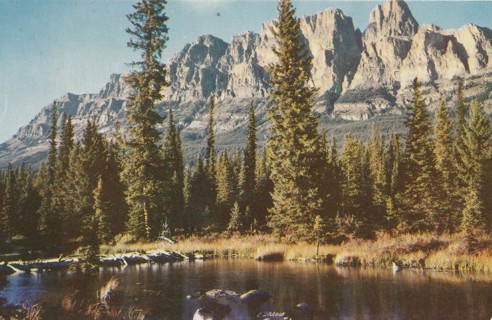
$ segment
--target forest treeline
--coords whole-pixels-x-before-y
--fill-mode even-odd
[[[14,238],[23,239],[27,248],[62,248],[70,244],[85,248],[88,256],[96,255],[100,244],[112,242],[116,236],[127,233],[141,239],[151,240],[178,236],[266,232],[291,242],[304,241],[339,242],[349,238],[374,238],[380,230],[395,235],[406,233],[462,233],[467,244],[472,247],[477,234],[490,234],[492,217],[492,129],[482,106],[475,102],[465,105],[462,84],[456,89],[456,102],[448,103],[443,98],[433,114],[428,109],[417,78],[413,84],[413,99],[406,107],[406,136],[382,136],[374,123],[369,142],[362,142],[350,134],[346,135],[342,146],[337,146],[334,139],[318,131],[318,119],[312,114],[316,89],[309,86],[311,59],[303,43],[291,1],[279,1],[279,17],[273,29],[277,44],[273,49],[279,61],[269,66],[271,77],[268,117],[270,125],[267,143],[261,151],[257,146],[255,109],[253,104],[249,112],[246,145],[241,149],[216,152],[214,131],[215,99],[210,97],[206,147],[190,168],[185,168],[179,130],[170,109],[165,120],[155,111],[155,104],[162,99],[162,88],[169,85],[166,68],[159,60],[167,38],[165,2],[156,0],[138,2],[128,17],[131,24],[129,46],[141,53],[142,61],[132,63],[135,69],[125,80],[135,91],[126,107],[129,130],[123,135],[117,127],[110,139],[99,133],[95,121],[88,120],[81,141],[75,141],[71,116],[59,115],[55,102],[51,114],[50,147],[47,161],[35,172],[25,165],[0,172],[0,232],[3,245]],[[167,120],[167,129],[162,135],[155,127]]]

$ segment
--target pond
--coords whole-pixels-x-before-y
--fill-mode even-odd
[[[189,262],[132,266],[122,269],[105,268],[91,275],[62,272],[50,272],[10,275],[0,286],[0,295],[10,304],[32,302],[45,296],[64,295],[78,290],[94,297],[98,288],[114,276],[118,277],[125,292],[124,303],[138,306],[152,311],[153,319],[192,319],[197,307],[195,302],[186,298],[187,295],[219,288],[243,293],[252,289],[263,289],[273,296],[261,310],[290,311],[297,303],[309,303],[314,313],[314,319],[490,319],[492,315],[492,276],[465,277],[458,274],[403,270],[396,273],[389,269],[341,268],[329,265],[292,262],[267,263],[250,260],[224,260],[218,259],[201,262]]]

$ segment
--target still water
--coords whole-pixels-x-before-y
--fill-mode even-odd
[[[403,271],[395,273],[391,270],[378,269],[340,268],[334,266],[297,263],[293,262],[273,263],[258,262],[250,260],[222,260],[218,259],[204,262],[144,265],[128,267],[124,269],[102,269],[94,275],[81,275],[63,272],[49,272],[11,275],[0,286],[0,295],[10,303],[29,303],[45,295],[62,295],[78,290],[94,295],[99,287],[114,276],[118,277],[125,292],[125,303],[151,309],[155,319],[191,319],[197,307],[196,303],[187,299],[187,295],[216,288],[232,290],[241,293],[254,289],[263,289],[273,296],[262,309],[277,311],[287,311],[297,304],[303,302],[308,303],[314,311],[316,319],[492,319],[492,276],[481,276],[467,277],[450,273]]]

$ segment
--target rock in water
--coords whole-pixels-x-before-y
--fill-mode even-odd
[[[286,313],[282,312],[283,313],[277,312],[267,311],[265,312],[261,312],[257,317],[258,320],[294,320],[290,317],[288,317]]]
[[[229,316],[231,312],[231,306],[221,304],[214,301],[209,300],[204,302],[202,306],[195,313],[192,320],[223,320],[230,319]]]
[[[267,301],[271,298],[271,296],[268,292],[261,290],[252,290],[240,296],[240,301],[247,304],[251,306],[255,305],[259,305],[266,302]]]

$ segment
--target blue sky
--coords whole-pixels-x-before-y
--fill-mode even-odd
[[[29,122],[40,109],[67,92],[78,93],[98,92],[109,79],[110,74],[128,71],[127,63],[137,56],[126,45],[128,37],[124,30],[128,25],[125,15],[131,12],[134,1],[120,0],[0,0],[0,143],[13,135],[19,127]],[[260,32],[262,23],[276,17],[275,0],[169,0],[167,10],[169,18],[170,40],[164,54],[165,59],[202,34],[212,34],[229,42],[234,34],[250,31]],[[407,1],[418,23],[433,23],[444,28],[455,28],[471,22],[492,29],[492,1]],[[370,10],[384,1],[357,1],[293,0],[298,15],[312,14],[330,7],[341,8],[346,15],[353,17],[355,26],[362,30],[367,26]]]

